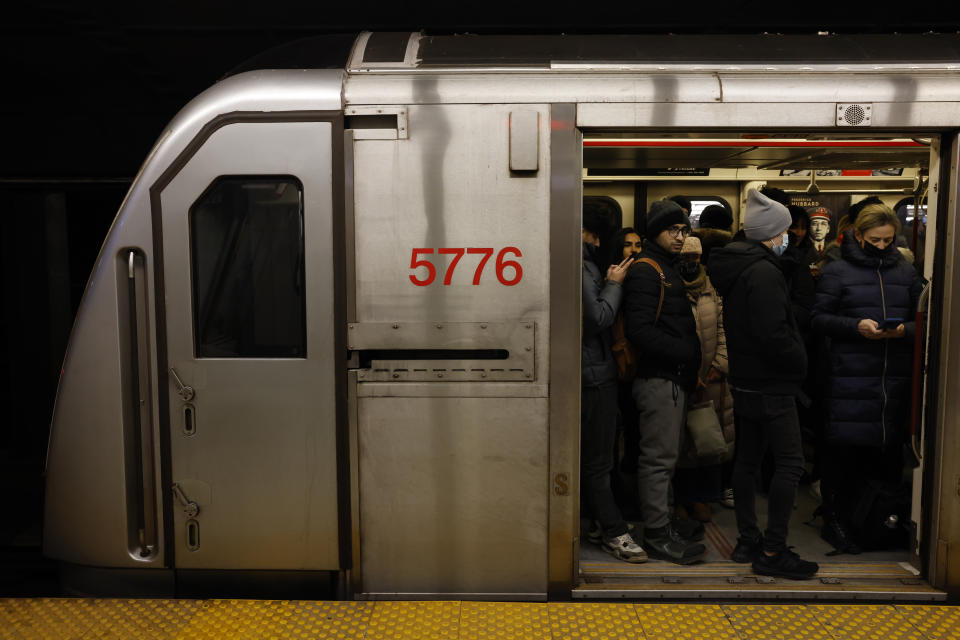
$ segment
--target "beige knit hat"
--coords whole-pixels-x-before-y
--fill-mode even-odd
[[[700,239],[691,235],[685,238],[680,253],[681,255],[686,254],[691,254],[702,255],[702,247]]]

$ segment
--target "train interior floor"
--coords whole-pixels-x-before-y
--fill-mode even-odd
[[[934,597],[934,592],[921,578],[908,549],[831,555],[832,546],[820,537],[821,519],[812,516],[820,501],[810,492],[810,485],[804,484],[798,488],[794,512],[791,518],[788,544],[803,558],[820,564],[818,575],[808,581],[784,580],[755,575],[748,564],[734,563],[729,559],[737,540],[735,511],[712,502],[713,518],[705,526],[704,544],[707,550],[703,563],[683,566],[652,559],[645,563],[631,564],[614,558],[599,546],[581,538],[580,557],[581,591],[592,591],[588,597],[603,597],[604,593],[626,597],[644,597],[644,592],[649,592],[649,597],[662,597],[665,591],[680,597],[703,597],[694,595],[704,589],[729,593],[729,597],[741,597],[748,591],[751,597],[758,597],[758,591],[781,591],[786,598],[786,591],[799,597],[809,597],[810,591],[823,591],[823,597],[864,597],[877,590],[904,593],[907,598],[924,599],[922,593]],[[766,520],[767,500],[762,495],[757,497],[756,510],[762,530]],[[643,531],[640,523],[634,522],[635,532]]]

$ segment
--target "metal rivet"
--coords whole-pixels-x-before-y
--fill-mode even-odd
[[[443,325],[438,323],[437,325],[436,323],[436,328],[438,329],[442,329],[443,327]]]
[[[528,346],[524,349],[528,352],[532,350],[532,347]]]
[[[399,327],[399,325],[397,324],[393,324],[392,327],[394,329],[398,329]]]
[[[488,325],[485,323],[483,323],[480,325],[481,329],[486,329]]]
[[[533,376],[532,375],[531,373],[527,373],[526,372],[525,377],[529,378]]]
[[[355,325],[349,325],[349,329],[351,330],[355,329]]]
[[[438,378],[442,378],[443,376],[443,374],[442,373],[438,373],[437,376]]]
[[[485,378],[487,377],[487,373],[483,372],[485,373],[481,373],[481,378]]]
[[[532,328],[532,325],[531,324],[527,324],[524,326],[528,329]]]
[[[392,377],[395,378],[399,378],[400,376],[400,374],[398,373],[393,373]]]

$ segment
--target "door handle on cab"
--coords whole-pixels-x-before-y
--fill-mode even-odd
[[[177,387],[178,393],[185,402],[188,402],[195,397],[195,390],[190,386],[184,385],[174,368],[172,366],[170,369],[174,382]]]
[[[195,518],[199,512],[199,507],[196,502],[192,501],[187,497],[178,483],[174,483],[172,486],[173,493],[183,509],[183,511],[187,518]]]

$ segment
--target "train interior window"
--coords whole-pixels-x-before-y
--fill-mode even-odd
[[[644,230],[644,214],[655,201],[682,195],[689,201],[694,235],[703,209],[712,204],[724,205],[732,219],[730,237],[740,229],[748,190],[769,187],[780,189],[789,201],[825,223],[818,226],[818,259],[838,236],[838,227],[855,204],[873,195],[893,210],[901,222],[897,244],[906,260],[913,260],[918,273],[929,278],[933,267],[928,255],[934,245],[927,233],[927,213],[935,220],[935,202],[928,202],[928,194],[935,194],[939,162],[937,139],[910,134],[845,136],[772,132],[642,135],[632,132],[584,131],[583,196],[616,199],[623,212],[622,226]],[[683,567],[652,559],[647,564],[629,564],[613,558],[583,532],[579,567],[585,583],[605,583],[629,588],[662,590],[667,577],[693,590],[730,589],[733,582],[764,588],[748,564],[733,563],[730,558],[738,536],[731,484],[732,462],[724,461],[717,467],[690,457],[691,450],[683,450],[680,473],[674,478],[675,516],[689,521],[684,530],[698,529],[707,550],[703,563]],[[821,442],[824,420],[822,391],[811,409],[801,411],[806,469],[797,492],[787,541],[802,558],[819,562],[822,569],[814,588],[870,589],[880,587],[901,590],[922,569],[916,550],[918,509],[902,504],[885,525],[896,532],[881,549],[863,548],[860,554],[834,554],[834,547],[820,535],[824,525],[820,479],[825,461]],[[616,500],[640,542],[642,534],[635,460],[627,460],[624,451],[637,451],[636,444],[625,442],[637,428],[623,427],[619,432],[612,482]],[[923,479],[910,462],[918,448],[918,436],[911,436],[907,411],[897,427],[905,435],[898,495],[910,503],[913,485]],[[814,355],[808,384],[814,391],[829,383],[828,360],[822,353]],[[758,493],[757,514],[762,530],[767,516],[766,493],[771,476],[766,472]],[[620,398],[621,425],[632,398]],[[904,403],[911,404],[911,389],[899,388]],[[829,350],[828,341],[811,340]],[[920,407],[908,408],[919,416]],[[591,528],[587,519],[580,526]]]
[[[725,199],[717,196],[686,196],[690,201],[691,207],[689,211],[689,219],[693,228],[699,227],[699,220],[703,210],[710,206],[715,205],[724,207],[730,211],[730,206]]]
[[[195,349],[198,357],[221,358],[301,358],[306,356],[302,185],[293,177],[227,177],[216,179],[190,209],[190,218]]]

